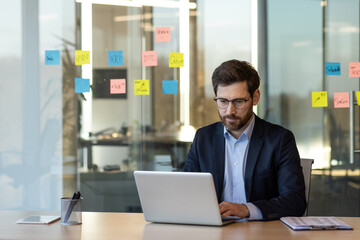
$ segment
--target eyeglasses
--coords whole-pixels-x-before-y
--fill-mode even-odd
[[[229,102],[233,102],[232,103],[236,109],[240,109],[239,110],[244,108],[246,103],[252,97],[250,97],[246,100],[247,99],[238,98],[231,100],[230,100],[223,98],[214,98],[215,102],[216,101],[218,108],[225,109],[229,106]]]

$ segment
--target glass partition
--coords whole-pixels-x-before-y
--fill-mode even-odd
[[[90,67],[82,65],[82,75],[90,76],[92,80],[92,88],[90,93],[85,93],[81,105],[80,119],[79,158],[80,163],[78,183],[82,193],[86,198],[82,205],[86,211],[116,211],[137,212],[141,210],[133,175],[133,170],[181,171],[196,128],[218,120],[217,111],[213,101],[214,94],[211,85],[211,73],[221,62],[233,58],[250,60],[250,1],[241,2],[235,1],[199,1],[195,2],[181,1],[154,1],[154,5],[131,6],[120,3],[104,4],[99,1],[79,1],[78,5],[82,39],[78,41],[81,50],[92,50]],[[125,79],[126,94],[110,94],[111,79]],[[109,51],[123,51],[123,66],[108,66]],[[154,66],[144,66],[142,55],[149,51],[155,51],[157,62]],[[183,67],[172,67],[170,53],[184,53]],[[149,80],[149,95],[138,95],[137,80]],[[158,28],[165,28],[170,34],[170,40],[158,41],[156,36]],[[233,6],[225,10],[221,10],[223,4]],[[92,35],[84,35],[85,31]]]
[[[335,93],[346,93],[353,97],[354,91],[359,91],[359,78],[349,77],[349,62],[359,62],[359,1],[341,1],[337,0],[319,1],[296,1],[280,0],[278,1],[267,1],[267,24],[268,51],[267,66],[268,75],[267,84],[268,106],[264,117],[271,121],[282,125],[290,129],[294,132],[301,157],[314,159],[312,174],[309,207],[309,215],[360,216],[359,197],[359,154],[354,152],[359,146],[359,109],[354,97],[345,98],[348,104],[345,108],[334,107],[336,103]],[[327,91],[327,107],[312,107],[312,92]],[[337,63],[341,65],[341,75],[329,75],[326,71],[327,63]],[[351,145],[351,135],[353,140]]]
[[[61,56],[65,56],[65,44],[72,51],[74,46],[66,43],[75,43],[75,6],[73,1],[51,1],[28,0],[7,1],[1,0],[0,6],[3,10],[0,17],[2,38],[0,40],[0,69],[1,75],[0,86],[0,109],[1,113],[0,122],[0,194],[5,197],[0,198],[0,209],[43,210],[53,211],[60,210],[60,199],[63,194],[63,186],[74,186],[76,162],[74,148],[63,157],[63,149],[67,143],[63,145],[62,90],[66,69],[64,65],[45,65],[45,50],[60,50]],[[72,143],[74,143],[74,135],[72,135]],[[65,158],[66,166],[62,163]],[[66,60],[58,60],[62,63]]]

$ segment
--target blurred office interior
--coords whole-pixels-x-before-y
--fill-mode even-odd
[[[0,7],[5,10],[0,16],[0,31],[3,36],[0,40],[0,196],[0,209],[43,210],[60,210],[60,197],[69,196],[79,188],[84,198],[83,206],[85,211],[141,212],[141,208],[132,174],[134,170],[180,171],[196,129],[219,120],[210,78],[213,70],[225,60],[238,59],[251,62],[261,75],[261,99],[255,114],[271,122],[282,125],[294,132],[301,158],[314,158],[308,215],[360,216],[360,114],[355,92],[360,90],[359,77],[349,77],[349,62],[359,62],[360,28],[360,0],[222,0],[131,0],[16,0],[12,1],[0,0]],[[327,91],[328,107],[312,107],[312,92]],[[134,80],[149,79],[150,95],[135,95]],[[90,78],[91,92],[75,93],[74,78]],[[126,94],[110,94],[110,79],[125,79]],[[335,108],[333,94],[338,92],[348,92],[350,104],[345,108]],[[169,68],[169,55],[172,51],[184,53],[184,67]],[[145,51],[157,51],[157,66],[143,67],[141,55]],[[45,65],[44,60],[46,50],[60,50],[60,65]],[[108,65],[108,51],[123,50],[123,66]],[[155,30],[159,27],[169,27],[172,39],[167,42],[156,42]],[[90,64],[75,66],[75,50],[90,51]],[[163,80],[178,80],[177,94],[163,94]],[[341,64],[341,75],[327,75],[325,69],[328,62]]]

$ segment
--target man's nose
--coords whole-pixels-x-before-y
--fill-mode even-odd
[[[226,110],[228,114],[234,114],[236,111],[236,109],[233,103],[231,102],[229,102],[229,104]]]

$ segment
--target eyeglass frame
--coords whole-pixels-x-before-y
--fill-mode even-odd
[[[235,109],[241,110],[242,109],[245,107],[246,102],[250,100],[251,96],[249,96],[249,98],[247,100],[242,98],[236,98],[232,100],[231,100],[224,98],[219,98],[215,97],[214,100],[215,101],[218,108],[223,109],[227,109],[229,106],[230,101],[233,105],[234,105]],[[226,107],[219,107],[217,100],[221,100],[219,99],[226,100],[227,102],[227,103]],[[237,106],[233,103],[236,101],[239,101],[243,103],[243,106],[239,108],[240,107],[235,107]]]

